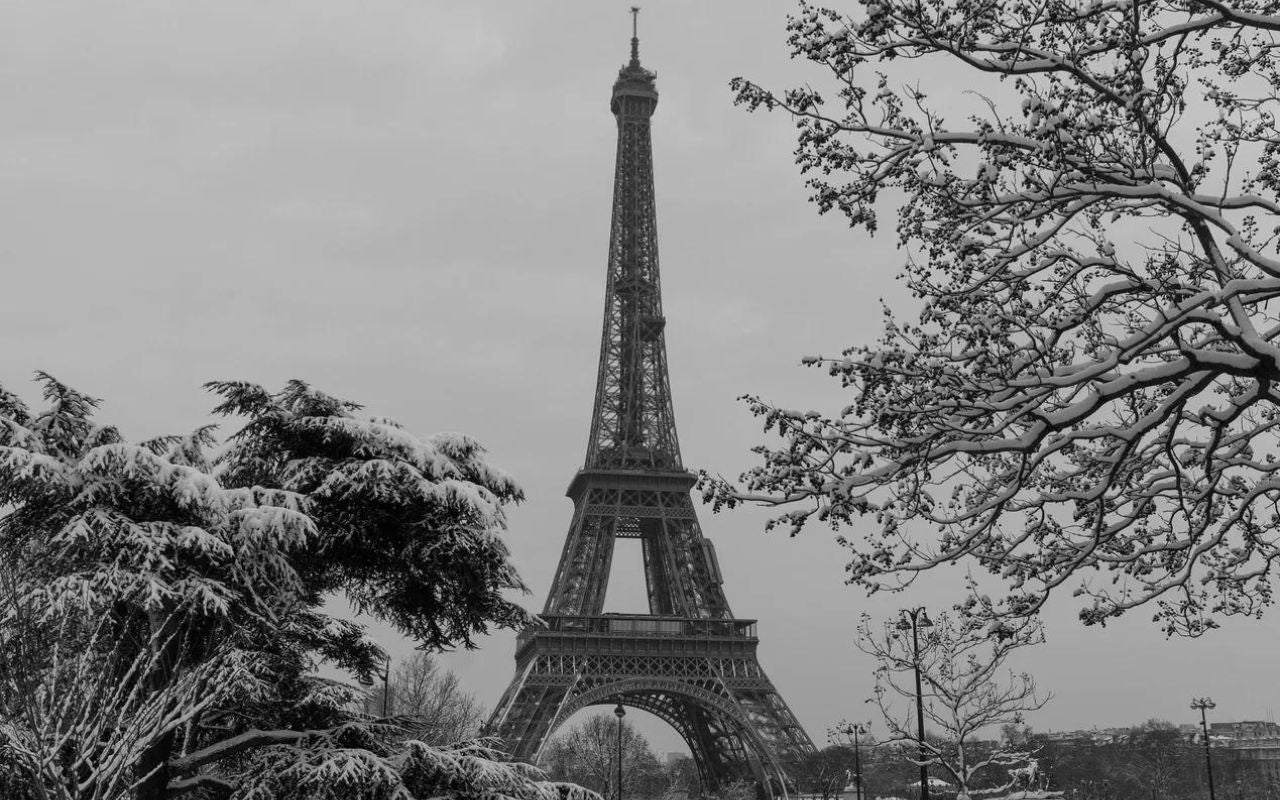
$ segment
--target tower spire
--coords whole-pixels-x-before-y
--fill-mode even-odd
[[[631,39],[631,59],[629,67],[639,67],[638,42],[638,14],[640,10],[640,6],[632,6],[630,10],[633,17],[633,35]]]

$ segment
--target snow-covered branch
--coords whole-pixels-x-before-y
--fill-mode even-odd
[[[176,772],[185,772],[198,769],[212,763],[233,757],[245,751],[271,745],[295,744],[308,735],[319,735],[324,731],[264,730],[254,729],[216,742],[204,748],[172,760],[169,767]]]
[[[1280,227],[1280,135],[1274,114],[1280,77],[1272,35],[1280,24],[1280,4],[1117,0],[1080,6],[865,1],[852,16],[804,4],[790,23],[792,52],[830,71],[834,102],[810,87],[777,93],[743,79],[734,82],[740,104],[790,114],[798,131],[797,161],[821,211],[841,211],[853,226],[876,234],[886,198],[897,198],[896,233],[905,254],[902,274],[923,308],[915,321],[889,314],[881,339],[807,362],[825,367],[852,395],[839,414],[797,413],[755,397],[747,401],[782,444],[761,449],[762,463],[735,483],[706,477],[702,487],[719,508],[747,501],[790,507],[774,522],[799,529],[812,519],[838,527],[873,514],[880,531],[849,538],[852,579],[871,589],[899,587],[936,565],[969,558],[1007,581],[1009,593],[989,608],[994,616],[1033,614],[1060,585],[1085,598],[1082,619],[1096,623],[1145,603],[1159,604],[1168,631],[1195,634],[1215,626],[1218,614],[1256,614],[1271,600],[1265,581],[1280,561],[1280,492],[1274,480],[1280,371],[1280,259],[1274,254]],[[935,104],[921,84],[893,86],[894,61],[900,57],[972,72],[972,104],[951,94]],[[1084,580],[1091,566],[1111,572],[1117,583]]]

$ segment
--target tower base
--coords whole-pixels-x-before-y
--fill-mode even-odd
[[[552,733],[574,714],[587,706],[622,704],[650,712],[672,726],[687,743],[704,787],[714,790],[740,779],[753,780],[772,795],[786,785],[790,766],[815,748],[758,663],[754,620],[689,618],[608,614],[600,616],[542,616],[548,627],[524,631],[518,638],[516,677],[505,692],[487,726],[487,732],[502,739],[514,759],[536,763]]]

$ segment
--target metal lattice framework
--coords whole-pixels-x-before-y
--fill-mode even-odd
[[[682,469],[668,378],[660,287],[650,121],[657,104],[655,74],[639,65],[638,40],[632,39],[632,61],[623,67],[614,86],[611,107],[617,120],[618,136],[602,342],[595,404],[586,460],[587,469]]]
[[[495,709],[486,730],[502,738],[514,759],[536,761],[550,735],[573,714],[586,706],[619,702],[651,712],[668,723],[686,740],[704,785],[713,789],[739,778],[753,779],[768,790],[787,784],[787,767],[815,748],[759,664],[755,620],[734,619],[726,599],[714,546],[702,534],[690,495],[696,477],[682,467],[669,386],[659,279],[650,120],[658,102],[654,73],[640,66],[637,40],[633,35],[630,63],[621,68],[610,104],[618,125],[618,145],[601,354],[593,416],[585,463],[567,490],[576,508],[542,617],[547,627],[525,630],[518,639],[515,677]],[[641,539],[650,613],[646,615],[605,614],[602,610],[617,538]]]

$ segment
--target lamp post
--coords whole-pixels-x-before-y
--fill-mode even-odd
[[[1201,712],[1203,741],[1210,800],[1215,800],[1209,737],[1206,714],[1207,710],[1215,707],[1215,703],[1208,697],[1193,698],[1190,707]]]
[[[862,776],[860,764],[860,746],[859,735],[867,731],[866,726],[859,724],[848,724],[844,730],[845,734],[852,737],[854,745],[854,760],[855,796],[856,800],[863,800]]]
[[[617,718],[617,800],[622,800],[623,794],[622,741],[622,723],[626,712],[619,697],[614,713]]]
[[[926,764],[926,757],[924,741],[925,736],[919,649],[918,629],[932,627],[932,623],[923,606],[903,611],[895,628],[903,632],[910,630],[912,637],[913,658],[917,711],[918,735],[918,759],[920,763],[920,800],[929,800],[928,770]]]
[[[384,668],[383,678],[384,686],[382,712],[382,717],[385,718],[388,716],[389,704],[389,683],[391,663],[391,657],[388,652]]]
[[[389,683],[391,660],[390,654],[387,654],[382,675],[384,686],[382,706],[382,717],[384,718],[388,715],[389,697]],[[358,678],[358,682],[365,687],[371,687],[374,683],[374,679],[372,675]],[[371,704],[367,700],[365,707],[371,709]]]

